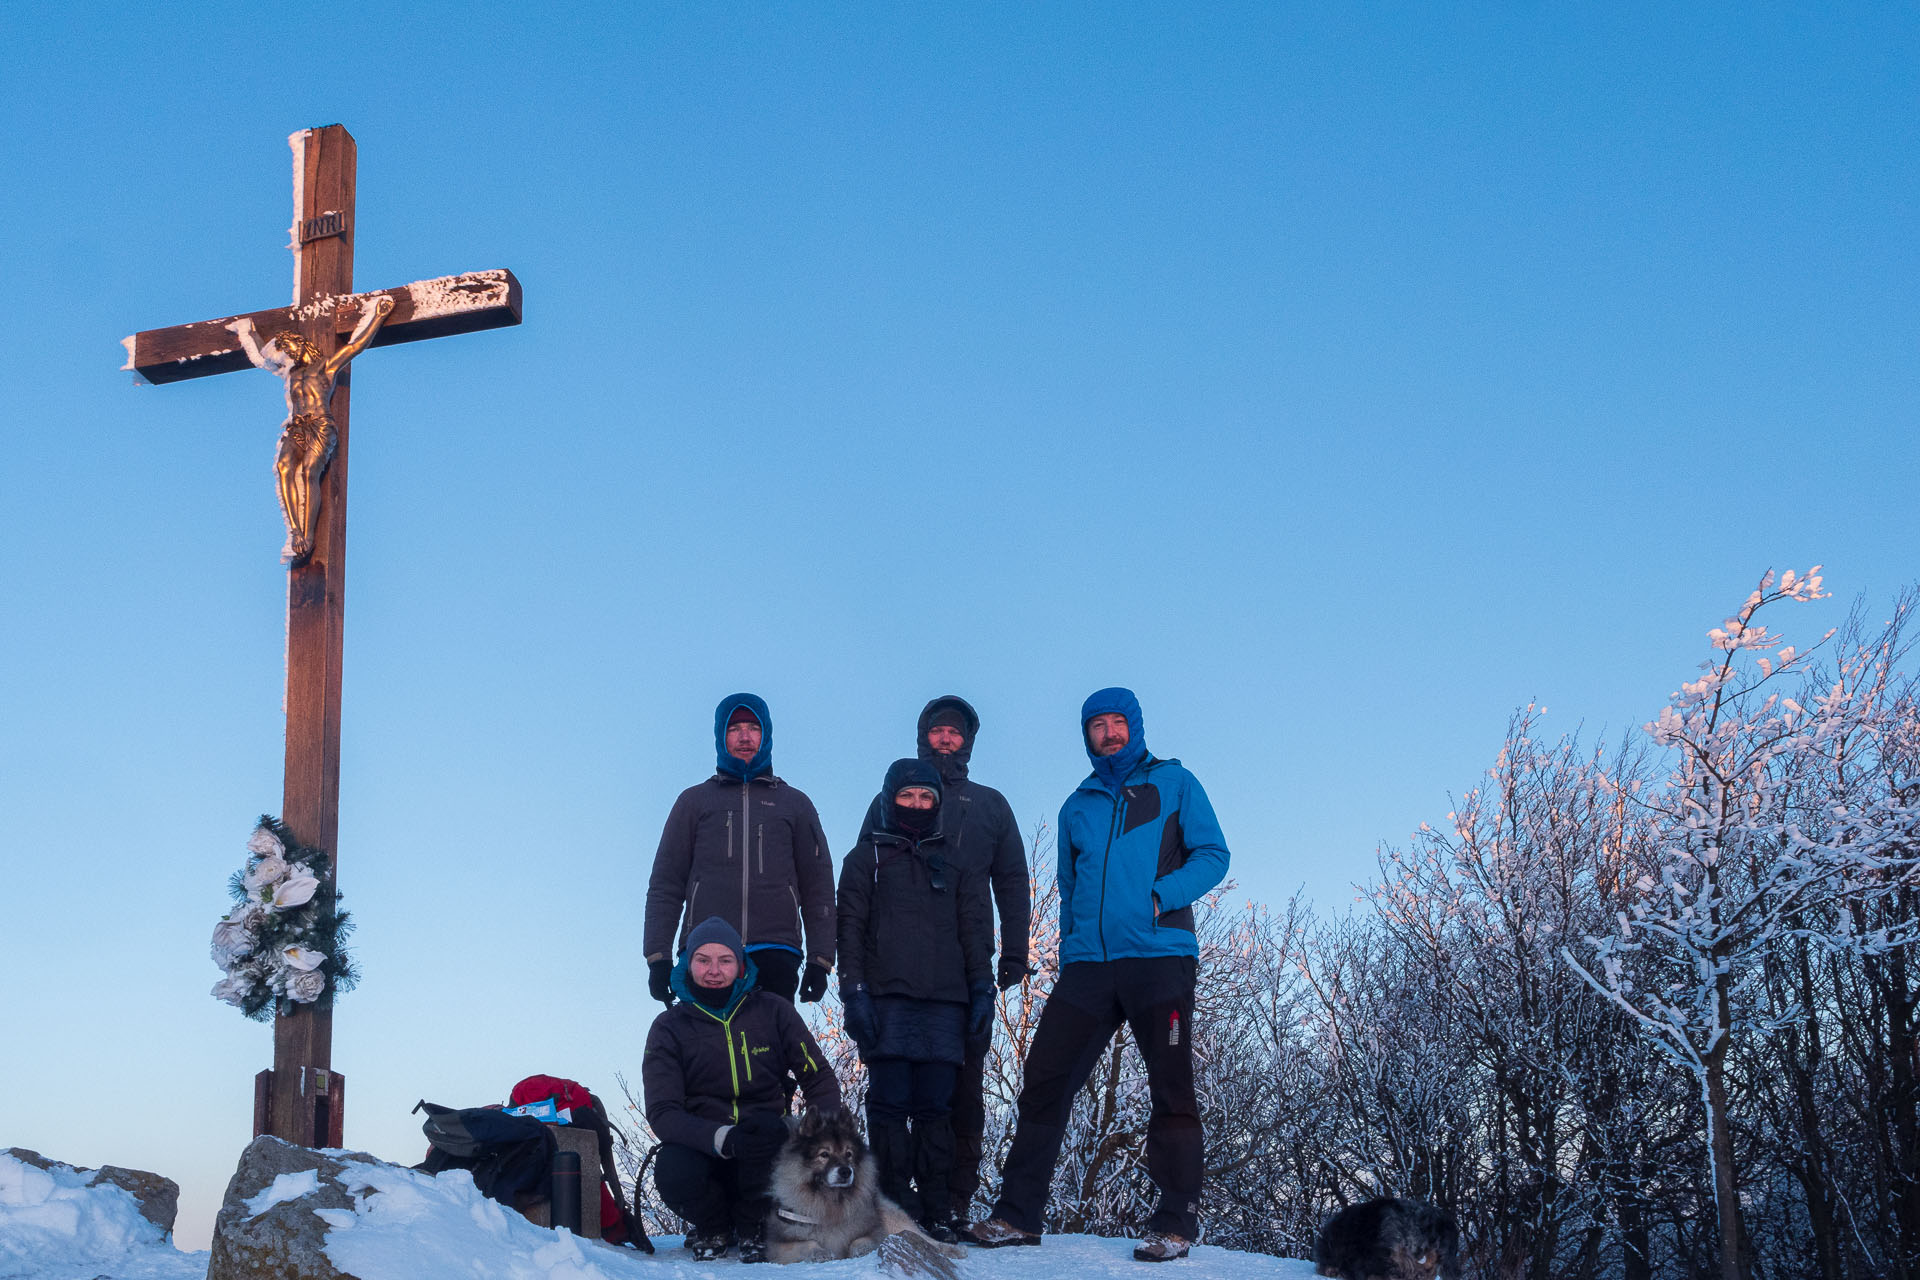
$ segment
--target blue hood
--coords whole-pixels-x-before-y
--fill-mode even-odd
[[[679,999],[722,1020],[729,1018],[740,1003],[752,990],[757,980],[757,968],[744,948],[737,931],[721,917],[711,916],[690,931],[684,948],[670,974],[670,986]],[[717,1009],[708,1008],[694,999],[690,975],[690,963],[693,951],[710,942],[721,942],[734,951],[741,964],[741,970],[723,1006]]]
[[[1111,792],[1118,794],[1126,779],[1147,756],[1141,709],[1137,699],[1131,690],[1121,687],[1110,687],[1096,691],[1084,701],[1080,717],[1084,746],[1092,763],[1094,776]],[[1086,739],[1085,726],[1094,716],[1116,712],[1124,716],[1129,728],[1129,743],[1113,756],[1096,756]]]
[[[745,780],[770,772],[771,752],[773,731],[767,705],[760,697],[749,693],[736,693],[722,699],[716,708],[714,728],[718,772]],[[735,709],[746,707],[758,720],[762,729],[762,741],[759,750],[751,760],[744,764],[726,752],[725,737],[728,722]]]

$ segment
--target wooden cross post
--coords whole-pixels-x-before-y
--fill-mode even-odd
[[[521,287],[508,270],[495,270],[420,282],[368,295],[354,295],[352,283],[357,145],[344,126],[331,125],[294,134],[294,219],[291,245],[296,261],[293,307],[142,332],[124,340],[128,369],[153,384],[248,368],[254,363],[233,326],[249,320],[265,342],[276,331],[297,331],[318,347],[320,361],[331,359],[366,309],[385,296],[393,305],[369,346],[381,346],[520,323]],[[330,414],[338,440],[318,486],[311,555],[288,571],[285,772],[281,817],[297,840],[329,854],[329,876],[337,874],[338,803],[350,368],[342,366],[332,386]],[[331,1070],[331,1011],[297,1003],[274,1019],[274,1067],[256,1077],[254,1130],[307,1146],[342,1146],[343,1079]]]

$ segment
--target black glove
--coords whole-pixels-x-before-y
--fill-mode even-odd
[[[878,1033],[876,1010],[871,995],[861,983],[850,988],[843,987],[841,992],[846,1030],[863,1054],[877,1043]]]
[[[809,960],[799,988],[799,998],[801,1002],[810,1003],[821,1001],[828,989],[828,970],[817,961]]]
[[[990,1027],[995,1005],[995,989],[991,985],[983,983],[971,988],[967,1032],[969,1039],[977,1039],[987,1033]]]
[[[1031,971],[1025,961],[1002,956],[997,967],[997,984],[1000,990],[1005,990],[1021,982]]]
[[[766,1160],[777,1154],[785,1144],[789,1130],[783,1118],[777,1113],[765,1112],[751,1112],[732,1128],[723,1144],[723,1153],[726,1157],[750,1160]]]
[[[653,998],[670,1007],[675,1000],[670,981],[672,966],[668,960],[663,958],[649,962],[649,991]]]

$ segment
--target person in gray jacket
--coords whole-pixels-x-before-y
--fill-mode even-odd
[[[835,946],[834,879],[830,852],[815,807],[805,794],[771,774],[772,724],[765,701],[743,692],[722,699],[715,712],[716,774],[679,795],[670,811],[653,864],[646,901],[642,948],[652,996],[670,1006],[675,998],[670,982],[677,930],[682,949],[691,925],[716,915],[740,933],[758,974],[758,988],[791,1000],[818,1001],[826,992]]]

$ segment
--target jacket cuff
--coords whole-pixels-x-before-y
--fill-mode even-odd
[[[732,1125],[721,1125],[715,1131],[712,1143],[715,1155],[724,1157],[723,1147],[727,1136],[735,1126]]]

